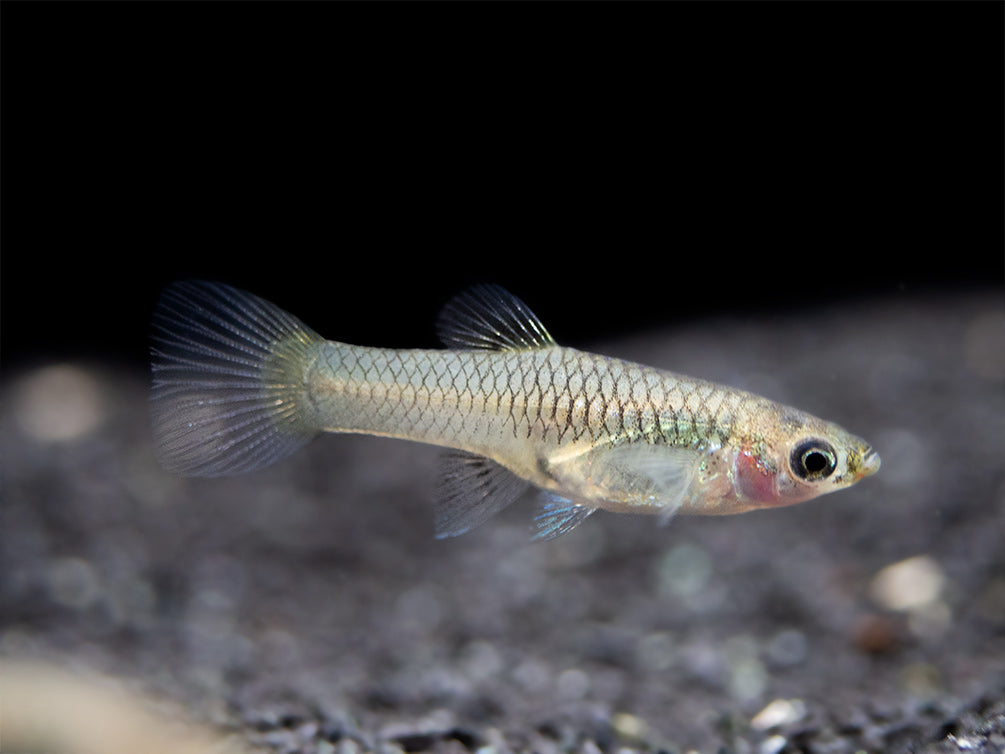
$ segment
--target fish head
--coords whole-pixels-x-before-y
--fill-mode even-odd
[[[783,408],[778,413],[777,420],[761,430],[754,438],[740,443],[735,452],[731,477],[738,508],[745,510],[791,505],[846,488],[879,471],[880,457],[868,443],[837,425],[793,409]]]

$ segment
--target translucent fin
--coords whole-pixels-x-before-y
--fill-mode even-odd
[[[588,477],[591,484],[602,497],[621,502],[627,510],[637,506],[639,512],[657,512],[665,524],[680,508],[697,471],[701,456],[697,451],[660,445],[631,443],[614,447],[600,446],[571,461],[571,467],[567,472],[559,465],[551,469],[560,480],[566,474]]]
[[[303,371],[309,349],[322,338],[290,315],[262,299],[221,284],[202,282],[183,282],[170,285],[163,292],[153,314],[153,327],[151,412],[156,451],[162,465],[170,471],[191,476],[213,476],[239,473],[262,467],[287,456],[316,434],[302,423]]]
[[[437,538],[458,536],[480,525],[515,501],[531,485],[496,462],[482,456],[462,451],[451,450],[444,455],[442,479],[437,494],[435,506],[435,529]]]
[[[532,538],[535,541],[548,541],[567,533],[575,528],[593,513],[597,509],[574,503],[553,493],[545,493],[545,501],[534,521],[536,531]]]
[[[499,286],[489,284],[475,286],[463,292],[448,302],[441,312],[437,322],[437,332],[444,345],[453,349],[516,350],[533,349],[554,346],[555,342],[539,320],[522,301]]]

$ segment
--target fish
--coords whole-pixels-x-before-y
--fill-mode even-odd
[[[441,476],[433,498],[435,537],[454,537],[476,528],[529,492],[537,496],[531,539],[548,541],[573,530],[598,510],[655,515],[664,524],[677,514],[726,515],[795,504],[848,487],[879,471],[880,457],[868,443],[835,424],[746,391],[615,358],[559,346],[527,304],[497,284],[479,284],[460,293],[443,307],[435,327],[446,350],[363,347],[324,339],[291,314],[257,296],[218,282],[180,281],[164,288],[152,314],[150,407],[155,452],[169,472],[190,476],[220,476],[254,471],[289,456],[321,432],[357,433],[422,442],[444,448]]]

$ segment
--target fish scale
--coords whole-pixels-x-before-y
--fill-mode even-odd
[[[437,535],[454,536],[477,526],[529,490],[539,489],[542,511],[535,519],[537,538],[548,539],[573,529],[596,510],[658,514],[664,522],[675,513],[726,514],[790,504],[846,487],[879,469],[879,457],[865,442],[836,425],[744,391],[639,364],[559,346],[524,303],[497,286],[478,286],[447,303],[437,327],[450,350],[382,349],[326,341],[289,314],[259,298],[218,283],[179,283],[165,289],[154,315],[152,415],[158,456],[169,471],[204,476],[250,471],[287,456],[318,432],[366,433],[449,447],[436,506]]]
[[[363,432],[461,448],[533,438],[554,446],[582,440],[618,442],[622,437],[645,437],[648,441],[669,443],[684,437],[687,447],[698,447],[727,430],[729,420],[718,413],[728,402],[722,394],[699,395],[700,386],[689,394],[674,388],[674,375],[647,375],[640,366],[559,347],[533,352],[485,354],[479,352],[401,351],[367,348],[331,342],[318,346],[321,351],[305,378],[309,399],[315,410],[314,420],[328,432]],[[472,415],[495,417],[499,435],[469,430]],[[657,406],[652,399],[653,387],[646,382],[659,380],[656,396],[672,396]],[[658,416],[674,420],[663,425],[673,432],[662,432],[653,419]],[[717,411],[700,411],[714,401]],[[647,426],[641,425],[641,417],[652,417]],[[634,416],[640,419],[626,424],[625,418]]]

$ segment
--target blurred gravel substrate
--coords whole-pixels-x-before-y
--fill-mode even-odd
[[[592,349],[761,392],[840,423],[874,443],[884,460],[881,474],[846,492],[793,508],[724,518],[680,518],[664,529],[643,518],[599,514],[568,536],[544,545],[529,543],[530,506],[516,506],[475,533],[450,541],[433,540],[430,499],[438,452],[425,446],[363,437],[324,437],[287,462],[247,477],[190,481],[165,475],[151,456],[145,410],[145,378],[90,365],[61,365],[5,377],[0,400],[0,452],[3,462],[0,556],[0,658],[39,658],[101,670],[184,704],[197,719],[238,732],[244,740],[278,752],[611,752],[626,749],[674,752],[1005,752],[1005,314],[999,294],[965,296],[876,302],[767,320],[715,320],[674,333],[650,333]]]

